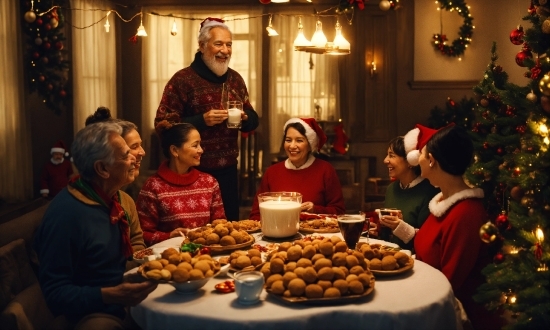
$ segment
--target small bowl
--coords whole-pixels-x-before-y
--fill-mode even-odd
[[[181,294],[193,294],[196,292],[206,284],[211,278],[212,277],[207,277],[202,279],[177,283],[179,282],[169,281],[168,283],[175,287],[176,291],[176,293]]]

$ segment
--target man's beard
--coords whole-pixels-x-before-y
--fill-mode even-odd
[[[50,160],[52,164],[53,163],[54,165],[58,165],[62,163],[63,163],[64,159],[63,158],[61,159],[56,159],[52,157]]]
[[[203,56],[203,60],[206,65],[212,72],[218,76],[222,76],[223,75],[227,72],[229,63],[231,57],[229,56],[226,57],[226,61],[224,63],[220,63],[216,61],[216,56]]]

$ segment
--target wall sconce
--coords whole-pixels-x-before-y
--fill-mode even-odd
[[[371,78],[374,78],[375,77],[377,73],[377,69],[375,61],[372,61],[370,64],[370,74]]]

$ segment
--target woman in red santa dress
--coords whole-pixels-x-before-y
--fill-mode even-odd
[[[420,125],[405,135],[405,141],[413,136],[417,143],[416,148],[407,154],[407,161],[412,165],[420,165],[422,177],[427,178],[433,186],[439,187],[441,191],[429,203],[430,214],[419,230],[408,225],[412,235],[416,231],[414,246],[417,259],[427,263],[442,272],[448,279],[457,298],[462,304],[475,329],[500,329],[500,322],[496,316],[491,314],[482,306],[474,302],[473,297],[478,286],[485,281],[481,271],[491,260],[487,248],[479,238],[479,229],[488,219],[483,203],[483,190],[479,188],[470,188],[463,179],[463,175],[471,163],[473,155],[473,143],[462,127],[451,125],[436,131]]]
[[[149,246],[184,233],[189,229],[203,226],[216,219],[226,219],[219,185],[215,178],[209,174],[198,171],[195,167],[199,165],[203,150],[200,145],[201,141],[200,134],[193,125],[186,123],[172,124],[165,120],[157,124],[156,128],[160,135],[162,151],[167,160],[162,163],[157,172],[144,183],[137,200],[137,207],[141,226],[144,232],[145,243]]]
[[[314,157],[313,152],[321,149],[327,138],[323,131],[314,118],[291,118],[284,124],[284,134],[283,147],[288,158],[284,161],[280,162],[269,167],[264,174],[259,189],[257,193],[285,191],[302,193],[302,200],[301,211],[322,214],[345,214],[345,209],[341,186],[335,170],[331,164],[326,161]],[[255,197],[249,218],[259,220],[260,216],[258,199]]]

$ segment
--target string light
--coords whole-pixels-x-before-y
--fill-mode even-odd
[[[177,25],[175,19],[175,17],[172,25],[172,27],[171,32],[170,32],[172,36],[176,36],[178,31],[177,30]]]
[[[107,11],[106,22],[104,25],[105,29],[108,34],[110,27],[109,19],[108,18],[111,12],[110,10],[108,13]]]
[[[138,27],[136,35],[138,36],[145,37],[147,36],[147,34],[144,27],[142,23],[142,19],[143,15],[144,14],[140,13],[141,14],[140,21],[140,26]]]
[[[268,36],[277,36],[279,35],[277,31],[273,28],[272,23],[272,14],[270,14],[269,17],[269,23],[267,27],[266,26],[267,33],[268,31]]]
[[[537,238],[538,242],[542,243],[544,240],[544,234],[541,228],[539,227],[537,227],[535,231],[535,237]]]

